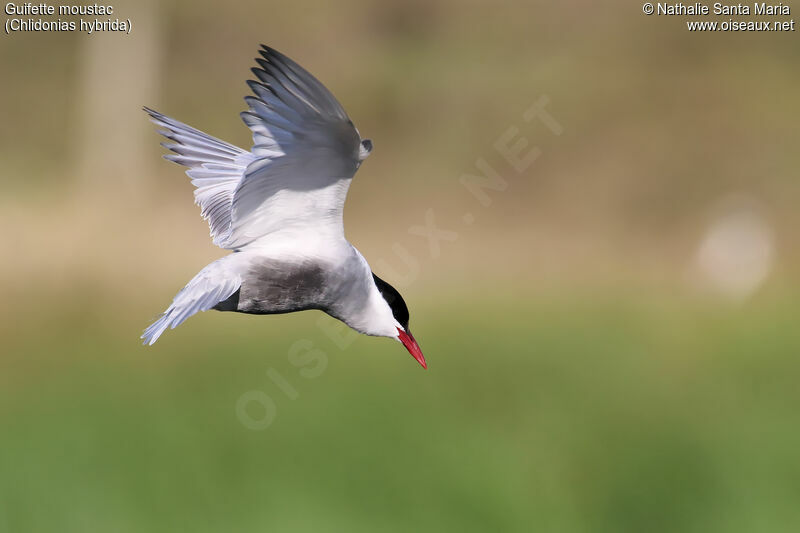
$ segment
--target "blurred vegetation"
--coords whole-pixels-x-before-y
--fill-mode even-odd
[[[680,17],[644,17],[640,5],[626,3],[462,2],[213,2],[115,2],[116,13],[134,21],[132,35],[17,34],[0,38],[4,119],[0,123],[0,223],[8,230],[0,282],[7,305],[0,307],[0,531],[212,531],[229,530],[324,531],[798,531],[800,487],[798,404],[800,257],[797,129],[800,49],[795,34],[688,33]],[[316,312],[265,318],[209,313],[193,318],[148,350],[138,345],[137,334],[198,269],[224,252],[212,246],[181,169],[158,158],[164,151],[140,108],[145,104],[240,146],[250,147],[249,133],[238,117],[257,46],[264,41],[303,64],[331,88],[375,150],[356,176],[346,208],[346,231],[380,275],[396,282],[412,308],[412,327],[431,366],[424,373],[395,342],[363,337],[343,351],[317,326]],[[248,431],[236,416],[236,400],[255,389],[275,400],[278,416],[266,431]],[[483,157],[510,184],[484,207],[458,182]],[[517,174],[492,145],[512,126],[542,153],[529,169]],[[308,339],[329,358],[322,376],[307,380],[285,355],[297,339]],[[408,228],[422,225],[430,208],[438,227],[459,233],[436,253]],[[565,132],[559,136],[521,116],[542,94]],[[732,209],[750,213],[758,223],[755,229],[708,231]],[[751,269],[744,292],[726,293],[726,276]],[[409,251],[418,269],[403,282],[397,245]],[[293,401],[266,375],[272,368],[299,394]]]
[[[595,291],[590,295],[532,294],[516,299],[483,299],[483,313],[470,313],[475,301],[458,295],[417,307],[415,331],[428,355],[430,370],[423,372],[400,346],[385,339],[361,337],[344,352],[316,327],[317,312],[266,319],[210,313],[194,318],[145,354],[131,333],[141,325],[141,315],[121,311],[112,320],[108,312],[84,302],[3,334],[10,349],[3,361],[0,403],[0,529],[7,531],[209,531],[232,530],[327,531],[793,531],[800,523],[796,502],[800,469],[797,415],[800,336],[793,322],[799,311],[797,293],[762,299],[750,309],[732,310],[652,293],[657,305],[615,292]],[[235,407],[241,394],[261,390],[276,403],[276,416],[267,430],[249,430],[238,420]],[[308,379],[286,357],[296,339],[306,339],[327,355],[327,369]],[[292,400],[267,375],[277,370],[298,396]],[[502,308],[503,320],[485,318]]]

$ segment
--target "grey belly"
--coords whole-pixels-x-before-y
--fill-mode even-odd
[[[326,265],[314,262],[298,264],[265,260],[255,264],[245,276],[239,290],[226,300],[219,303],[214,308],[221,311],[231,311],[255,314],[269,314],[286,313],[310,309],[327,309],[336,285]]]

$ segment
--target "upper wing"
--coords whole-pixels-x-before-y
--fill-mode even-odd
[[[196,188],[194,192],[195,201],[201,208],[201,214],[209,223],[211,236],[215,245],[225,248],[230,235],[231,221],[231,207],[235,191],[247,167],[255,158],[251,153],[215,138],[167,116],[145,107],[153,122],[162,128],[159,132],[172,142],[161,144],[175,153],[164,155],[165,158],[188,167],[187,174]]]
[[[234,192],[232,201],[230,233],[225,244],[226,248],[239,248],[260,237],[286,227],[317,228],[325,224],[337,225],[341,230],[343,205],[352,178],[360,163],[360,136],[341,106],[327,89],[309,73],[290,59],[271,48],[262,45],[261,56],[257,61],[260,67],[252,69],[259,81],[249,80],[248,84],[256,96],[245,97],[250,109],[242,113],[243,120],[253,132],[253,156]]]

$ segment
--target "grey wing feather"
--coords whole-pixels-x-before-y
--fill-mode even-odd
[[[245,98],[250,110],[242,112],[242,118],[253,133],[253,160],[248,167],[233,196],[229,247],[240,247],[257,238],[290,224],[303,224],[312,227],[333,213],[341,213],[350,180],[358,167],[359,161],[360,136],[336,98],[313,76],[289,58],[271,48],[262,45],[261,57],[256,60],[260,67],[252,69],[258,80],[249,80],[249,85],[254,94]]]
[[[172,142],[165,142],[161,144],[174,153],[163,156],[169,160],[190,168],[186,172],[196,188],[194,192],[195,202],[201,209],[201,214],[209,223],[211,236],[214,244],[224,247],[230,233],[231,223],[231,209],[234,193],[247,167],[255,158],[251,153],[209,135],[151,109],[144,107],[153,122],[161,128],[158,132]]]

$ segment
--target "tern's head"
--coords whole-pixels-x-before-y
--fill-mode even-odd
[[[360,144],[358,160],[361,161],[365,160],[370,154],[374,145],[370,139],[363,139]]]
[[[420,364],[424,368],[428,368],[420,347],[409,330],[409,312],[405,302],[397,290],[389,284],[373,274],[373,279],[384,304],[384,310],[388,309],[389,313],[381,313],[386,333],[382,336],[387,336],[395,339],[402,343],[409,352]]]

